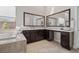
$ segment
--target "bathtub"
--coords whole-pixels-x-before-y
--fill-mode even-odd
[[[16,38],[17,34],[17,32],[15,31],[5,31],[7,32],[3,31],[0,31],[0,40],[5,40],[11,38],[9,39],[14,38]]]

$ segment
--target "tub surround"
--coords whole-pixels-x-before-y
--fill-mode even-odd
[[[26,40],[24,36],[22,34],[18,34],[17,36],[13,38],[9,38],[5,40],[0,40],[0,46],[2,44],[6,44],[19,41]],[[20,39],[21,37],[22,39]],[[22,37],[23,37],[24,38],[22,38]]]
[[[0,40],[5,40],[9,39],[14,38],[17,36],[18,31],[17,31],[14,29],[10,29],[6,30],[0,30]]]
[[[0,45],[0,53],[26,53],[26,41],[24,40],[22,41],[18,41],[5,44]]]
[[[7,43],[13,41],[11,42],[16,41],[18,41],[16,39],[18,35],[18,39],[19,38],[19,34],[21,34],[21,31],[18,30],[21,28],[17,28],[15,29],[10,29],[4,30],[0,29],[0,44],[3,44],[1,43],[5,44],[5,41]]]
[[[22,53],[26,52],[26,41],[25,37],[21,34],[18,34],[16,38],[14,38],[7,40],[9,39],[5,40],[0,40],[0,53],[18,53],[22,52]]]

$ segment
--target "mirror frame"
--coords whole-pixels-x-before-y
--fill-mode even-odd
[[[23,14],[23,26],[32,27],[44,27],[45,25],[45,16],[36,14],[25,12]],[[25,15],[27,14],[37,16],[43,17],[44,19],[44,25],[26,25],[25,22]]]
[[[50,15],[46,16],[46,26],[49,27],[70,27],[70,23],[71,15],[71,9],[68,9],[61,11]],[[48,22],[48,18],[49,16],[58,15],[56,14],[67,12],[65,11],[69,11],[69,15],[68,13],[69,19],[69,25],[67,26],[51,26],[47,24]]]

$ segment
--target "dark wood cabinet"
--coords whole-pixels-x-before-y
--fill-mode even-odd
[[[44,29],[43,34],[44,39],[48,39],[49,37],[49,30],[45,30]]]
[[[27,43],[37,42],[35,41],[43,40],[44,39],[44,35],[43,30],[24,30],[22,31],[27,40]]]
[[[32,41],[31,38],[31,32],[29,30],[25,31],[27,30],[23,30],[22,32],[26,39],[27,39],[27,43],[31,42]]]
[[[37,30],[36,33],[37,31],[37,35],[36,36],[38,40],[43,40],[44,38],[44,30]]]
[[[49,31],[49,36],[48,40],[51,41],[55,40],[54,39],[54,31]]]
[[[54,39],[54,32],[49,30],[24,30],[22,31],[27,40],[27,43],[30,43],[35,42],[40,40],[44,40],[45,39],[49,41],[53,41]]]
[[[41,30],[32,30],[31,33],[31,38],[32,42],[36,42],[37,41],[45,39],[43,37],[43,31]]]
[[[37,41],[36,36],[37,35],[36,31],[29,31],[31,32],[30,36],[31,34],[31,41],[29,41],[29,43],[32,42]],[[28,39],[27,38],[27,40],[28,40]]]
[[[44,39],[48,40],[49,41],[53,41],[54,39],[54,31],[49,30],[45,30],[43,31],[44,35]]]
[[[69,50],[71,49],[71,44],[69,43],[73,42],[69,40],[71,40],[70,36],[70,32],[61,32],[61,46]]]
[[[49,41],[53,41],[54,39],[54,32],[56,31],[48,30],[24,30],[22,31],[27,40],[27,43],[30,43],[38,41],[43,40],[45,39]],[[73,37],[74,37],[72,32],[61,32],[61,43],[60,41],[61,46],[69,50],[72,48],[73,43],[72,40],[73,42]]]

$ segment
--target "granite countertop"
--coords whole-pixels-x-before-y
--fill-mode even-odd
[[[66,30],[54,29],[47,29],[50,30],[56,31],[65,32],[75,32],[72,30]]]
[[[51,28],[53,27],[49,27],[45,29],[50,30],[63,32],[74,32],[74,29],[73,28],[69,28],[63,27],[65,28],[59,27],[55,27]]]
[[[64,27],[64,29],[60,29],[63,27],[48,27],[44,28],[40,27],[42,28],[37,27],[39,28],[28,27],[24,27],[20,30],[51,30],[64,32],[74,32],[74,29],[71,29],[67,27],[68,28]]]

